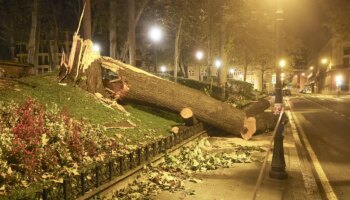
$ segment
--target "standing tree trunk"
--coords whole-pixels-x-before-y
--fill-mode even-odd
[[[244,67],[244,74],[243,81],[246,81],[247,74],[248,64],[249,63],[245,62]]]
[[[39,0],[33,0],[32,6],[31,27],[30,35],[28,44],[27,48],[28,54],[27,60],[28,58],[28,63],[33,64],[35,64],[35,51],[37,51],[36,46],[36,40],[38,32],[37,30],[38,18],[38,8]]]
[[[83,19],[83,39],[92,39],[91,22],[91,0],[85,0],[85,9]]]
[[[39,56],[40,46],[40,42],[41,26],[40,21],[39,19],[37,26],[37,30],[35,42],[35,48],[34,59],[34,63],[33,63],[35,68],[37,69],[39,64]]]
[[[54,26],[53,35],[54,39],[49,41],[49,59],[51,70],[52,71],[54,71],[58,65],[58,25],[56,16],[54,10],[55,9],[53,0],[51,0],[50,3],[50,9],[52,13],[53,24]]]
[[[218,77],[217,81],[218,86],[224,88],[225,85],[227,81],[227,54],[225,49],[226,39],[226,33],[225,18],[224,20],[225,13],[222,11],[220,30],[219,40],[220,48],[220,55],[222,64],[221,65],[218,70]]]
[[[264,77],[265,69],[262,65],[261,72],[261,90],[264,91]]]
[[[110,56],[111,58],[116,59],[117,57],[117,22],[116,24],[117,18],[116,14],[117,10],[117,0],[110,0],[110,18],[109,31],[110,49]]]
[[[124,44],[122,48],[120,53],[119,60],[125,61],[126,59],[127,61],[127,54],[129,47],[129,39],[128,37]],[[135,29],[136,31],[136,27],[143,13],[143,12],[147,5],[150,1],[151,0],[145,0],[141,7],[140,8],[137,15],[134,23],[135,25]]]
[[[129,0],[128,2],[128,6],[129,24],[129,32],[128,36],[129,44],[129,64],[133,66],[136,66],[136,43],[135,28],[136,30],[135,23],[135,0]]]
[[[182,19],[181,17],[180,21],[176,35],[175,41],[175,45],[174,60],[174,73],[175,83],[177,80],[177,74],[179,67],[180,48],[181,43],[180,39],[182,24]]]

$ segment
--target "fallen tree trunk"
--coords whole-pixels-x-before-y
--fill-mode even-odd
[[[267,109],[270,107],[270,102],[267,100],[262,98],[255,102],[249,105],[245,108],[243,109],[245,112],[247,117],[255,116],[262,113]]]
[[[200,120],[208,124],[223,130],[234,135],[239,136],[241,131],[243,128],[243,123],[245,116],[244,112],[235,108],[228,104],[214,99],[197,90],[189,88],[167,80],[162,79],[139,69],[107,57],[102,57],[101,60],[102,67],[110,70],[122,77],[126,77],[128,85],[130,89],[125,98],[131,100],[146,102],[158,107],[164,107],[174,111],[178,112],[187,107],[191,108],[195,116]]]
[[[75,34],[76,47],[71,53],[69,63],[63,62],[63,67],[67,73],[60,81],[62,81],[69,77],[67,81],[76,84],[90,92],[95,94],[99,93],[106,97],[111,97],[115,99],[123,99],[136,101],[150,104],[157,107],[169,109],[178,113],[186,107],[192,112],[191,116],[187,116],[183,117],[187,124],[195,123],[195,118],[203,122],[236,136],[245,135],[253,135],[260,126],[260,120],[250,124],[245,123],[246,115],[244,111],[235,108],[229,104],[215,99],[206,95],[201,91],[190,88],[161,78],[134,67],[108,57],[102,57],[92,51],[92,42],[89,40],[83,41]],[[266,107],[266,103],[262,102],[258,106],[252,105],[248,113],[254,113]]]
[[[242,138],[246,140],[249,140],[253,135],[263,133],[274,130],[275,127],[277,123],[279,115],[276,115],[271,112],[262,112],[260,114],[246,118],[244,122],[244,128],[242,132],[241,133]]]

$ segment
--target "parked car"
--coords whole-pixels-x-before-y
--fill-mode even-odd
[[[292,94],[290,90],[291,89],[283,89],[282,91],[282,95],[285,96],[291,96]]]
[[[311,94],[312,92],[311,88],[310,87],[306,87],[302,89],[298,92],[305,94]]]

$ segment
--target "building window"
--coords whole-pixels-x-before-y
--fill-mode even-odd
[[[201,76],[205,76],[207,73],[207,69],[201,69],[200,74]]]
[[[188,71],[188,75],[189,77],[194,76],[194,69],[189,69]]]

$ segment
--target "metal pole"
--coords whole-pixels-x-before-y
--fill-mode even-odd
[[[154,43],[154,47],[155,61],[155,69],[154,70],[156,74],[157,72],[157,47]]]
[[[276,65],[275,69],[276,71],[276,76],[275,95],[275,112],[279,113],[282,107],[283,98],[282,93],[281,71],[279,64],[282,54],[281,34],[281,28],[283,20],[283,12],[282,7],[281,0],[277,0],[276,23],[276,59],[275,63]]]
[[[286,123],[287,122],[285,113],[282,111],[281,115],[282,115],[277,126],[277,127],[274,139],[274,144],[273,155],[271,163],[271,169],[269,175],[271,178],[280,179],[284,179],[288,178],[288,174],[285,170],[286,165],[285,162],[284,153],[283,142],[284,136],[283,131],[284,133],[284,127]]]

